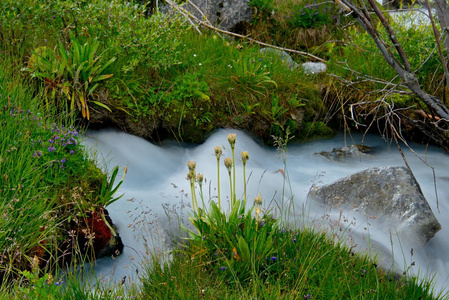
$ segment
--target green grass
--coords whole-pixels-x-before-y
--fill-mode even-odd
[[[228,257],[198,257],[192,253],[192,248],[182,249],[179,254],[175,252],[171,261],[165,262],[155,255],[143,281],[144,295],[156,299],[191,299],[204,297],[208,299],[252,299],[256,298],[273,299],[434,299],[438,298],[431,295],[432,287],[430,283],[418,283],[415,279],[406,277],[395,280],[393,274],[378,268],[375,260],[354,253],[346,247],[330,241],[326,235],[302,227],[299,231],[280,230],[272,234],[277,251],[270,256],[256,259],[252,253],[249,259],[238,260]],[[242,269],[251,270],[244,277],[242,274]]]

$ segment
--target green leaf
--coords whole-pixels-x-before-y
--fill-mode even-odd
[[[108,106],[103,103],[96,101],[92,101],[93,103],[108,110],[109,112],[113,112],[111,110]]]
[[[108,75],[103,75],[97,76],[91,79],[93,80],[90,81],[95,82],[107,79],[113,76],[113,74],[106,74]]]
[[[238,240],[238,246],[240,254],[243,260],[248,261],[250,261],[250,251],[247,243],[243,237],[239,235]]]

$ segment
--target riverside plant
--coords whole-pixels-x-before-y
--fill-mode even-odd
[[[269,213],[262,213],[262,198],[260,194],[254,199],[254,204],[251,208],[247,208],[246,182],[246,166],[250,154],[244,150],[241,154],[243,166],[244,200],[236,199],[235,150],[236,134],[229,134],[227,138],[231,149],[231,156],[223,160],[228,173],[230,186],[230,205],[229,212],[225,212],[221,205],[221,197],[220,192],[216,201],[210,201],[208,210],[205,206],[202,191],[202,181],[204,177],[200,174],[196,175],[196,163],[190,160],[187,164],[189,170],[187,178],[190,182],[192,201],[193,214],[189,219],[197,231],[188,230],[192,255],[202,260],[214,259],[214,264],[221,270],[229,269],[235,271],[235,275],[242,280],[247,280],[255,267],[258,272],[271,268],[276,259],[276,250],[273,246],[273,238],[269,233],[277,231],[278,220]],[[217,168],[219,177],[219,164],[222,153],[222,148],[218,146],[213,150],[217,160]],[[200,195],[203,206],[199,208],[195,183],[195,177],[200,189]],[[217,182],[218,190],[221,183]],[[255,264],[249,263],[256,260]],[[268,256],[271,260],[265,260]]]

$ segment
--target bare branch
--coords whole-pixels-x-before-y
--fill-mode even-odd
[[[393,55],[388,50],[384,41],[380,37],[379,33],[370,19],[367,12],[364,8],[360,9],[360,7],[355,6],[351,0],[340,0],[341,2],[352,10],[352,16],[357,19],[359,23],[367,32],[371,37],[382,54],[387,63],[391,66],[404,82],[411,91],[418,97],[432,110],[441,118],[449,119],[449,110],[441,100],[434,96],[428,94],[423,91],[419,85],[419,83],[415,75],[397,63]],[[374,2],[373,6],[377,6]]]

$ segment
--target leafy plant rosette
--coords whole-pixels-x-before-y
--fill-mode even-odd
[[[276,89],[278,86],[276,82],[270,78],[271,73],[265,69],[267,67],[259,61],[255,61],[254,59],[244,58],[243,59],[239,59],[233,62],[232,67],[232,74],[230,78],[231,83],[244,92],[246,92],[254,98],[265,95],[269,89]]]
[[[219,276],[232,281],[247,282],[253,275],[265,277],[278,270],[279,266],[277,259],[280,250],[287,241],[289,235],[278,235],[279,230],[279,221],[268,211],[262,212],[262,198],[259,194],[254,200],[254,204],[248,209],[246,205],[246,184],[244,200],[235,200],[235,186],[233,169],[235,160],[234,151],[235,135],[229,135],[228,139],[231,145],[233,159],[226,159],[224,163],[228,170],[231,189],[231,201],[230,210],[227,214],[221,207],[219,194],[218,203],[210,201],[208,210],[205,206],[202,191],[203,175],[195,173],[196,163],[191,161],[188,162],[189,172],[187,178],[191,183],[193,213],[189,220],[196,230],[191,230],[184,227],[188,234],[189,245],[186,251],[193,258],[198,259]],[[245,166],[249,157],[248,152],[243,151],[242,155],[244,178],[245,178]],[[194,182],[199,184],[202,207],[199,207]],[[218,175],[219,173],[219,163],[222,152],[221,148],[217,146],[215,152],[217,159]],[[232,167],[228,164],[232,160]]]
[[[45,47],[41,47],[34,50],[27,67],[22,70],[28,71],[32,77],[37,78],[44,86],[43,94],[46,107],[48,108],[54,105],[58,111],[72,112],[76,109],[82,113],[83,118],[90,119],[89,101],[101,107],[110,111],[109,107],[100,101],[98,96],[95,92],[101,82],[113,76],[113,74],[104,74],[105,69],[115,61],[116,57],[110,58],[107,62],[103,62],[103,53],[99,54],[97,53],[100,43],[95,39],[90,39],[83,44],[70,33],[70,45],[67,50],[61,42],[52,50]]]

